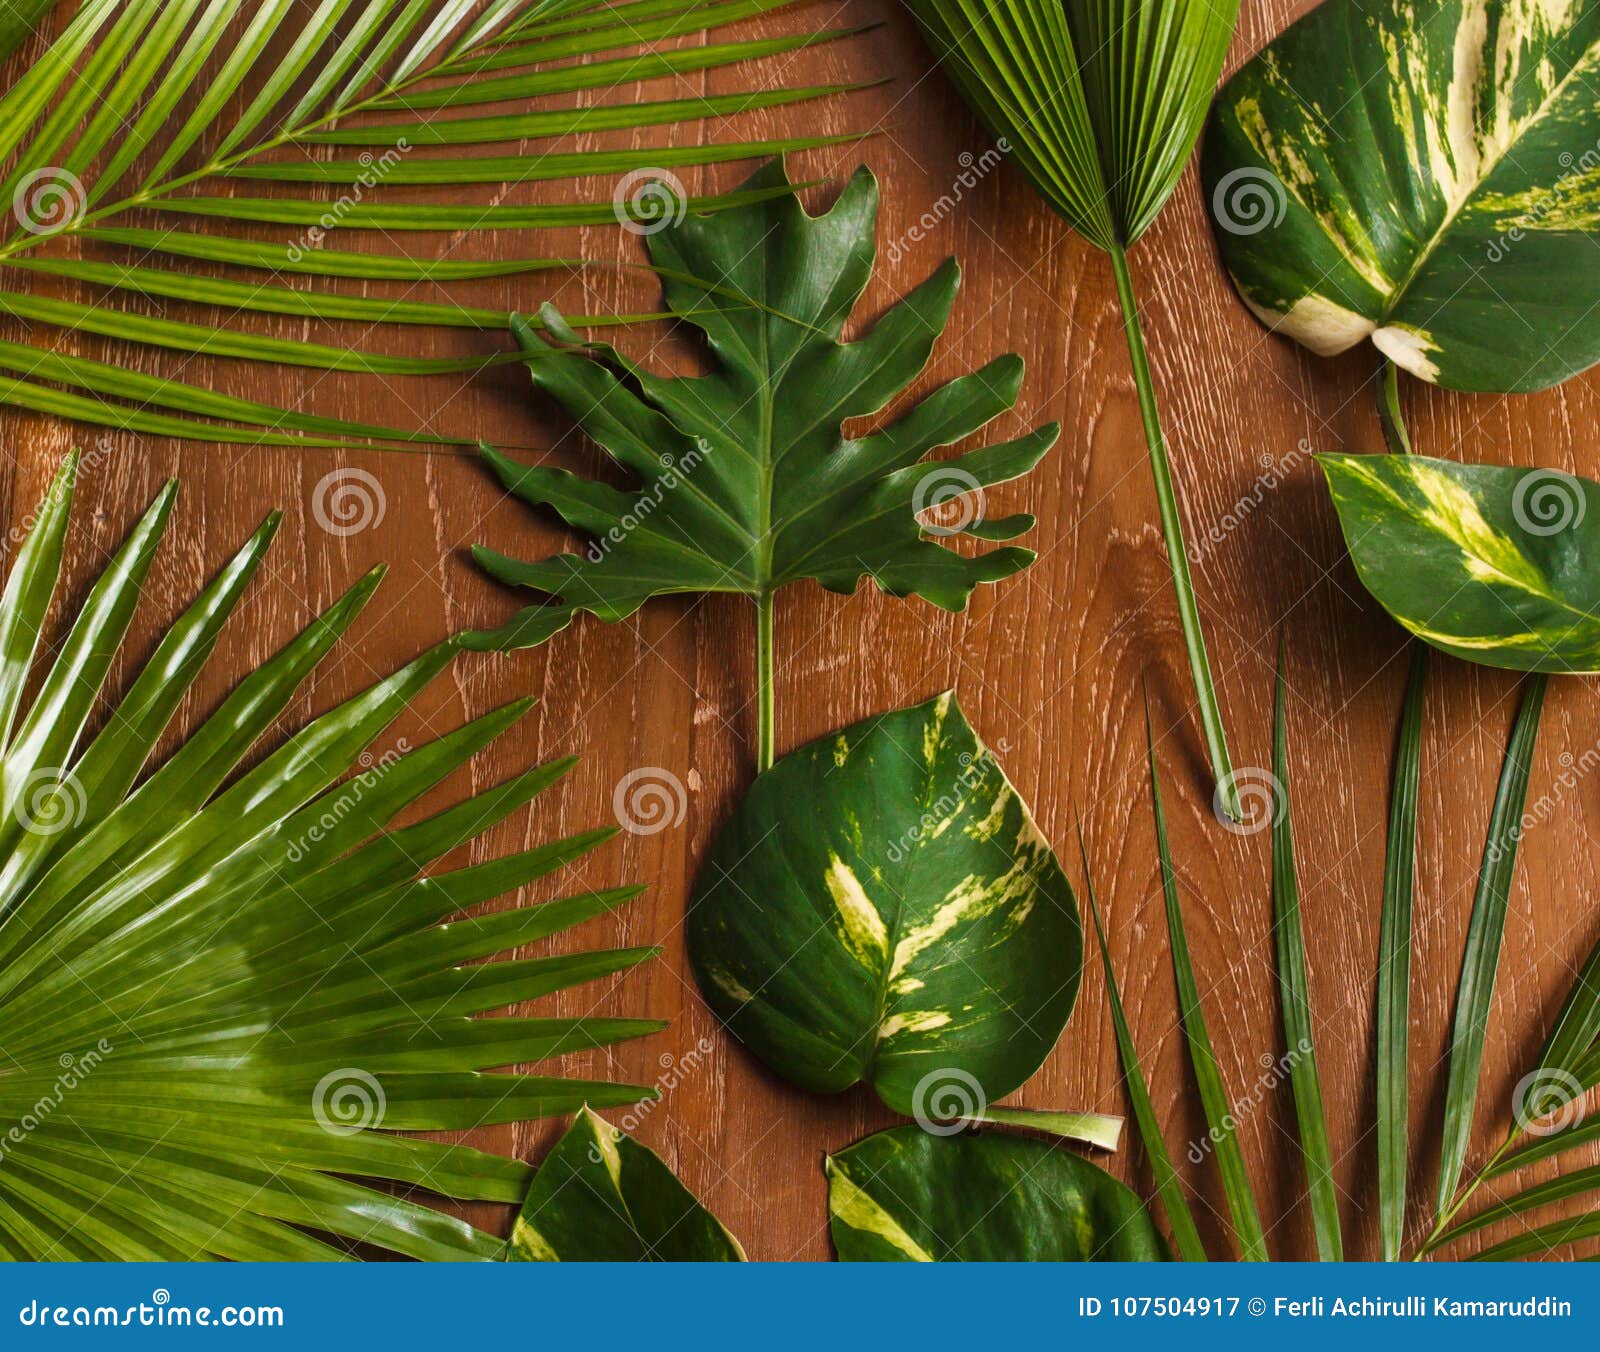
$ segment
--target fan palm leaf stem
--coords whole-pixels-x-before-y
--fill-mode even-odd
[[[1441,1211],[1428,1235],[1414,1255],[1414,1260],[1420,1260],[1430,1255],[1441,1243],[1454,1220],[1486,1181],[1494,1175],[1497,1167],[1521,1139],[1522,1130],[1514,1126],[1503,1143],[1474,1174],[1449,1206]]]
[[[1132,281],[1125,249],[1118,243],[1109,250],[1121,308],[1146,441],[1186,651],[1198,701],[1202,733],[1216,786],[1216,809],[1234,821],[1240,820],[1241,810],[1219,705],[1209,665],[1199,610],[1190,575],[1179,510]]]

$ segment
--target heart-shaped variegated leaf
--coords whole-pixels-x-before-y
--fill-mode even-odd
[[[1470,661],[1511,669],[1570,673],[1600,670],[1600,485],[1559,471],[1470,465],[1418,456],[1326,454],[1318,458],[1328,479],[1346,541],[1363,584],[1402,625],[1432,645]]]
[[[1367,337],[1398,366],[1451,389],[1532,391],[1561,381],[1600,359],[1600,268],[1594,266],[1600,227],[1600,0],[1329,0],[1277,38],[1232,78],[1220,95],[1202,170],[1224,260],[1247,303],[1268,323],[1322,354],[1341,352]]]
[[[1020,1085],[1049,1054],[1073,1006],[1081,970],[1081,932],[1075,899],[1057,860],[1005,776],[948,693],[924,704],[870,719],[803,747],[760,776],[712,849],[690,908],[690,958],[707,1002],[753,1052],[787,1079],[825,1093],[868,1080],[890,1108],[924,1117],[966,1117]]]
[[[1170,1257],[1165,1243],[1138,1195],[1104,1171],[1067,1150],[1033,1138],[997,1132],[945,1136],[910,1125],[876,1134],[827,1159],[831,1229],[837,1256],[843,1261],[1161,1261]]]
[[[656,1154],[585,1108],[540,1166],[508,1243],[506,1257],[513,1261],[743,1261],[744,1253],[737,1241],[688,1190]]]

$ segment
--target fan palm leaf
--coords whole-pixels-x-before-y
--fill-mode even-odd
[[[1180,514],[1127,255],[1169,198],[1190,157],[1224,61],[1238,11],[1235,0],[905,0],[939,59],[967,100],[1043,198],[1075,229],[1110,257],[1124,321],[1152,474],[1204,739],[1216,784],[1218,810],[1238,820],[1240,804],[1185,550]]]
[[[422,877],[424,867],[517,811],[571,768],[571,760],[539,767],[400,830],[391,819],[519,719],[528,701],[512,703],[426,745],[373,758],[362,751],[453,658],[447,641],[309,724],[252,768],[228,779],[371,596],[380,576],[369,575],[253,673],[150,775],[139,775],[270,545],[278,518],[270,517],[169,630],[95,736],[84,735],[173,506],[175,484],[164,489],[101,575],[28,700],[23,697],[60,568],[76,460],[64,464],[11,571],[0,605],[0,1014],[6,1033],[0,1082],[0,1254],[15,1258],[337,1258],[358,1244],[421,1258],[495,1258],[502,1241],[421,1202],[355,1178],[461,1199],[520,1201],[532,1176],[527,1166],[465,1147],[395,1133],[469,1129],[650,1097],[647,1088],[546,1075],[488,1072],[639,1036],[661,1024],[633,1018],[473,1017],[634,967],[655,951],[633,947],[477,963],[560,933],[625,903],[638,889],[602,890],[444,924],[448,917],[560,870],[610,836],[595,830],[458,870]]]
[[[28,337],[0,344],[0,402],[105,426],[207,440],[340,446],[366,440],[450,442],[453,434],[357,423],[221,396],[177,375],[140,375],[76,354],[72,334],[168,350],[179,370],[197,355],[400,377],[471,371],[510,353],[428,358],[265,335],[249,317],[276,313],[322,322],[508,329],[510,313],[426,295],[441,284],[580,266],[582,259],[515,255],[484,263],[417,257],[403,241],[419,233],[513,231],[625,221],[680,209],[669,172],[850,140],[822,134],[752,141],[682,126],[825,97],[846,86],[784,84],[783,57],[848,34],[842,27],[730,40],[715,31],[771,14],[794,0],[500,0],[485,7],[454,0],[175,0],[158,6],[83,0],[44,51],[0,96],[0,201],[11,205],[16,225],[0,242],[0,308]],[[726,70],[743,71],[731,92],[640,100],[631,85]],[[559,180],[599,184],[530,203],[500,201],[508,187]],[[606,129],[639,129],[649,142],[624,149],[571,149]],[[326,247],[350,231],[382,231],[386,244],[376,249]],[[151,311],[167,300],[203,308],[212,320],[166,319]],[[390,297],[347,293],[331,280],[401,283]],[[268,243],[249,237],[248,222],[283,227],[291,236]],[[443,202],[407,200],[407,189],[459,189]],[[689,200],[704,211],[748,199],[727,193]],[[606,315],[577,324],[625,323],[642,315]]]

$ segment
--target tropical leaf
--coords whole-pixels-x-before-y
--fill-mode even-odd
[[[1183,540],[1181,519],[1127,255],[1166,202],[1189,160],[1226,54],[1238,10],[1238,0],[995,0],[905,0],[939,59],[963,95],[1047,203],[1111,259],[1121,306],[1166,548],[1220,812],[1237,820],[1241,810]]]
[[[742,1261],[745,1253],[731,1234],[700,1204],[656,1154],[601,1119],[586,1107],[539,1167],[508,1244],[506,1257],[513,1261]]]
[[[1079,844],[1085,876],[1085,886],[1100,952],[1118,1050],[1140,1141],[1150,1161],[1155,1183],[1175,1239],[1180,1257],[1185,1261],[1207,1261],[1206,1252],[1161,1131],[1128,1022],[1095,895],[1088,857],[1080,832]]]
[[[1280,642],[1275,690],[1273,728],[1273,777],[1279,802],[1272,818],[1272,896],[1281,1011],[1291,1087],[1319,1257],[1323,1261],[1341,1261],[1343,1251],[1337,1192],[1316,1051],[1297,869],[1295,859],[1288,761],[1283,647]]]
[[[1416,853],[1416,832],[1421,763],[1421,734],[1427,666],[1426,648],[1414,646],[1397,740],[1390,798],[1376,986],[1375,1037],[1375,1102],[1380,1241],[1384,1261],[1397,1261],[1403,1247],[1409,1172],[1409,1061],[1410,993]]]
[[[1177,873],[1171,854],[1153,737],[1146,710],[1148,759],[1160,878],[1181,1021],[1190,1063],[1207,1124],[1206,1139],[1218,1162],[1228,1209],[1244,1261],[1267,1261],[1269,1254],[1247,1167],[1236,1133],[1237,1119],[1232,1108],[1206,1022],[1200,992],[1188,946]],[[1273,803],[1273,816],[1282,810],[1280,804]]]
[[[829,212],[814,219],[792,198],[782,162],[764,167],[743,189],[761,202],[708,217],[692,214],[650,238],[651,258],[663,270],[667,307],[705,332],[714,362],[708,375],[678,379],[655,376],[609,347],[581,348],[549,309],[545,325],[569,345],[552,348],[524,325],[517,328],[535,385],[556,398],[634,483],[625,491],[545,465],[529,466],[484,448],[506,489],[533,505],[548,505],[593,541],[586,550],[527,564],[480,547],[475,556],[496,578],[555,598],[528,608],[500,631],[473,636],[482,646],[519,646],[541,642],[583,609],[611,622],[626,617],[654,595],[726,591],[751,597],[758,607],[761,769],[772,764],[771,624],[774,592],[801,578],[847,594],[867,575],[892,596],[918,595],[943,609],[961,610],[976,584],[1004,579],[1032,562],[1033,552],[1010,545],[969,556],[948,547],[959,537],[1004,541],[1032,528],[1030,515],[987,519],[981,490],[1028,472],[1055,441],[1058,426],[926,464],[927,453],[971,434],[1014,405],[1023,375],[1022,359],[1010,354],[945,384],[879,432],[846,437],[843,422],[880,411],[916,378],[945,327],[960,282],[952,259],[852,344],[838,339],[871,274],[878,195],[871,172],[859,169]]]
[[[812,1091],[836,1092],[866,1080],[895,1111],[939,1121],[973,1117],[1028,1078],[1052,1049],[1073,1006],[1081,971],[1081,930],[1071,887],[1014,789],[948,693],[928,703],[867,720],[796,750],[759,778],[711,849],[688,910],[688,946],[697,981],[712,1010],[754,1054],[786,1078]]]
[[[1354,565],[1364,586],[1401,625],[1431,645],[1466,660],[1498,667],[1556,673],[1600,672],[1600,535],[1600,484],[1554,470],[1469,465],[1415,455],[1319,455]]]
[[[333,1258],[360,1244],[421,1258],[496,1258],[503,1242],[424,1204],[355,1178],[461,1199],[520,1201],[530,1182],[526,1166],[463,1146],[395,1134],[466,1129],[648,1098],[648,1088],[524,1073],[487,1073],[652,1032],[659,1022],[612,1017],[472,1017],[632,968],[654,949],[598,950],[477,963],[553,936],[625,903],[638,888],[591,892],[442,925],[447,918],[562,869],[612,834],[594,830],[451,872],[420,876],[421,869],[518,810],[572,767],[569,760],[534,769],[402,829],[394,817],[514,723],[529,705],[520,700],[425,745],[372,757],[362,751],[448,663],[459,645],[447,641],[321,717],[226,783],[373,593],[381,574],[371,574],[236,688],[156,770],[139,777],[269,546],[278,520],[273,515],[170,628],[95,736],[85,733],[171,512],[176,486],[168,484],[99,578],[26,701],[29,673],[57,581],[76,471],[75,456],[65,463],[12,567],[0,605],[0,1010],[7,1032],[7,1073],[0,1077],[0,1116],[12,1125],[0,1147],[0,1253],[32,1259]]]
[[[0,241],[0,310],[28,324],[29,341],[0,350],[0,401],[94,423],[187,438],[279,442],[306,437],[337,445],[376,437],[401,443],[463,441],[455,430],[363,426],[270,406],[220,408],[204,385],[174,376],[145,376],[137,391],[111,373],[131,362],[78,359],[73,335],[87,333],[181,353],[401,376],[472,370],[510,355],[486,346],[478,356],[444,360],[266,336],[248,317],[258,312],[373,325],[437,325],[507,330],[510,314],[428,294],[438,284],[582,265],[583,260],[531,255],[475,264],[418,258],[417,233],[498,231],[653,219],[686,206],[672,170],[837,143],[844,135],[731,140],[684,126],[838,94],[842,86],[781,84],[765,65],[852,30],[828,29],[757,39],[711,40],[715,31],[783,9],[791,0],[509,0],[478,12],[457,0],[321,0],[314,8],[282,0],[176,0],[156,6],[85,0],[40,57],[0,94],[0,194],[15,207],[17,230]],[[628,94],[635,82],[688,77],[739,69],[729,92],[643,101]],[[211,323],[161,319],[145,298],[186,302],[215,312]],[[326,247],[332,239],[360,229],[410,241],[399,249]],[[559,180],[589,185],[529,203],[504,200],[518,185]],[[270,222],[290,236],[268,245],[227,229],[223,222]],[[383,296],[306,278],[412,283]],[[627,148],[587,148],[608,128],[640,133]],[[750,200],[745,194],[689,199],[703,211]],[[452,190],[445,202],[407,197],[415,188]],[[47,6],[27,0],[10,11],[30,20]],[[607,315],[575,324],[626,322],[636,316]],[[0,13],[0,52],[10,31]]]
[[[831,1230],[838,1258],[847,1261],[1154,1261],[1169,1257],[1164,1241],[1135,1193],[1090,1162],[1049,1143],[1000,1132],[944,1136],[907,1126],[878,1133],[826,1159]]]
[[[1588,90],[1600,57],[1600,5],[1588,0],[1555,6],[1484,0],[1328,0],[1280,35],[1231,79],[1221,94],[1203,158],[1203,177],[1224,261],[1247,303],[1265,322],[1322,355],[1338,353],[1368,338],[1392,361],[1425,380],[1462,390],[1536,390],[1565,379],[1600,358],[1600,279],[1590,264],[1600,228],[1600,111]]]

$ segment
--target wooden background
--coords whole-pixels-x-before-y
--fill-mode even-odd
[[[1022,400],[994,429],[1004,437],[1057,418],[1063,437],[1036,474],[997,493],[991,511],[1035,511],[1037,565],[951,616],[917,602],[792,587],[779,602],[778,750],[952,686],[1078,878],[1071,824],[1081,814],[1133,1023],[1175,1158],[1203,1129],[1184,1070],[1159,896],[1143,749],[1142,683],[1150,689],[1196,963],[1277,1257],[1312,1256],[1287,1087],[1261,1095],[1262,1064],[1278,1050],[1266,835],[1231,835],[1214,821],[1109,267],[1002,166],[891,262],[888,251],[990,143],[945,82],[895,0],[852,0],[781,14],[739,35],[839,24],[880,26],[765,67],[763,81],[892,80],[851,97],[741,119],[718,134],[874,129],[864,145],[799,156],[798,173],[838,181],[864,159],[883,183],[879,267],[860,315],[865,321],[955,253],[967,282],[922,388],[1015,349],[1029,362]],[[1273,649],[1287,640],[1294,794],[1319,1048],[1351,1249],[1375,1251],[1370,1027],[1389,766],[1406,665],[1401,635],[1358,586],[1308,449],[1380,449],[1369,349],[1325,362],[1270,336],[1244,311],[1218,267],[1193,170],[1132,257],[1191,542],[1247,499],[1251,507],[1194,570],[1237,764],[1267,765]],[[670,1017],[670,1031],[573,1062],[571,1071],[653,1082],[705,1039],[712,1047],[636,1128],[761,1260],[828,1257],[823,1155],[895,1120],[865,1089],[823,1099],[787,1088],[719,1031],[687,975],[681,920],[697,863],[753,773],[753,614],[741,600],[661,601],[614,627],[586,619],[535,652],[462,659],[392,734],[415,741],[527,692],[541,701],[534,715],[429,800],[440,806],[539,760],[577,752],[583,763],[560,787],[472,848],[473,859],[611,820],[614,786],[638,767],[664,768],[687,786],[683,825],[654,835],[625,835],[537,895],[640,879],[645,897],[567,943],[662,943],[665,957],[621,980],[565,994],[546,1009]],[[272,506],[287,512],[275,549],[181,722],[192,727],[229,685],[377,562],[392,568],[376,600],[284,720],[293,728],[452,630],[505,618],[519,602],[476,572],[464,552],[475,541],[537,559],[568,542],[557,526],[504,497],[473,457],[227,448],[112,434],[80,486],[67,573],[74,599],[168,475],[184,487],[128,656],[136,657]],[[1425,732],[1412,1045],[1414,1137],[1437,1137],[1448,1021],[1485,824],[1518,684],[1509,674],[1434,661]],[[1489,1040],[1475,1159],[1503,1134],[1523,1058],[1535,1055],[1572,971],[1594,941],[1596,786],[1580,782],[1524,843]],[[415,420],[593,469],[597,459],[513,366],[468,384],[449,376],[397,382],[179,358],[51,332],[64,349],[218,383],[231,393],[374,421]],[[1599,474],[1600,376],[1532,397],[1459,397],[1406,385],[1416,445],[1430,454]],[[1126,1112],[1100,972],[1090,965],[1074,1017],[1046,1067],[1011,1101],[1031,1106]],[[20,523],[69,444],[94,445],[96,432],[10,411],[0,413],[11,468],[0,480],[5,523]],[[543,235],[405,236],[390,244],[422,254],[642,256],[635,236],[602,228]],[[1529,799],[1600,738],[1591,686],[1569,679],[1552,685]],[[486,350],[504,336],[260,320],[261,331],[409,352]],[[385,511],[367,530],[337,536],[317,525],[318,483],[344,463],[376,476]],[[598,268],[553,289],[568,313],[651,305],[649,286]],[[1297,0],[1247,0],[1230,62],[1246,58],[1303,7]],[[470,303],[530,309],[553,293],[548,278],[481,282],[454,293]],[[681,369],[698,358],[679,337],[640,328],[621,339],[641,359]],[[537,1160],[562,1123],[479,1132],[479,1144]],[[1212,1244],[1222,1245],[1216,1175],[1191,1168]],[[682,175],[691,189],[731,187],[746,171],[730,166]],[[1416,1158],[1414,1229],[1434,1185],[1434,1152]],[[1128,1152],[1109,1165],[1148,1191],[1145,1165]],[[681,87],[731,90],[748,82],[727,72]],[[495,200],[534,201],[549,188],[512,188]],[[149,302],[173,318],[207,314]]]

